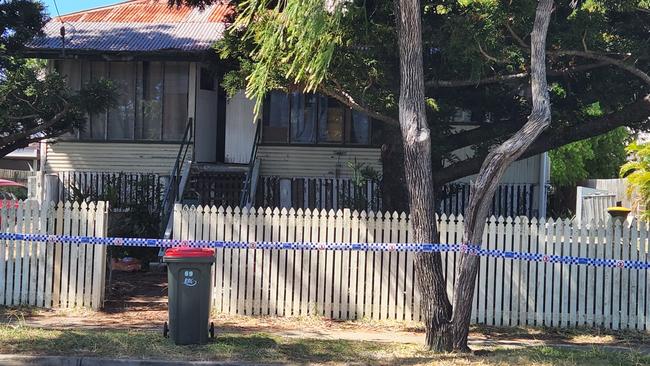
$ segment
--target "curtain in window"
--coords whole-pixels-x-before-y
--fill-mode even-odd
[[[135,79],[135,64],[123,62],[109,62],[110,71],[109,77],[117,86],[119,95],[118,98],[117,106],[108,111],[108,121],[107,136],[109,140],[132,140],[134,136],[135,104]]]
[[[106,127],[107,113],[104,111],[91,116],[87,127],[89,135],[88,138],[94,140],[104,140],[106,137]],[[107,63],[103,62],[91,62],[90,65],[91,80],[95,81],[108,78],[108,70]]]
[[[186,62],[166,62],[164,69],[164,90],[163,101],[164,105],[163,120],[163,140],[168,141],[178,141],[182,139],[184,131],[188,121],[188,100],[189,78],[189,64]]]
[[[263,121],[263,126],[264,128],[262,137],[264,142],[277,142],[286,143],[288,139],[289,113],[289,97],[287,94],[278,92],[269,93],[268,101],[265,107],[265,111]]]
[[[312,143],[316,142],[316,123],[318,112],[318,108],[317,97],[312,94],[305,94],[297,92],[293,92],[291,96],[291,142],[300,143]]]
[[[163,92],[164,88],[163,77],[163,64],[160,62],[142,62],[139,67],[139,76],[138,81],[140,85],[138,89],[139,103],[138,118],[136,122],[136,139],[143,140],[160,140],[162,131],[163,103]]]
[[[351,122],[349,125],[349,142],[357,144],[370,144],[370,125],[368,116],[365,114],[355,110],[351,110]]]
[[[319,129],[319,142],[333,142],[338,143],[343,142],[343,136],[345,116],[345,110],[336,100],[323,96],[319,96],[320,102]]]

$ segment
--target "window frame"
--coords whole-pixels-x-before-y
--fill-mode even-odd
[[[81,135],[81,131],[75,131],[74,136],[66,137],[62,136],[60,141],[72,142],[95,143],[127,143],[150,144],[178,144],[182,142],[182,138],[177,140],[165,140],[164,127],[164,121],[165,105],[164,101],[165,89],[165,75],[166,64],[170,61],[106,61],[74,60],[80,63],[80,79],[82,85],[88,82],[94,81],[93,72],[95,66],[100,63],[104,65],[105,72],[103,77],[111,80],[111,63],[120,62],[131,64],[133,69],[132,75],[135,79],[133,85],[134,98],[136,107],[133,112],[133,116],[132,131],[130,131],[132,138],[128,139],[108,139],[108,132],[109,116],[112,109],[108,109],[96,115],[89,116],[85,127],[90,129],[86,134],[92,137],[92,119],[101,116],[103,129],[101,138],[94,138]],[[142,123],[140,114],[141,110],[140,102],[145,99],[145,79],[149,79],[144,76],[145,64],[149,64],[152,62],[160,62],[161,66],[162,84],[162,100],[159,133],[160,138],[156,139],[148,139],[136,138],[138,129]],[[182,63],[186,63],[187,69],[187,97],[185,101],[189,111],[191,79],[191,62],[183,61],[176,61]],[[54,60],[53,67],[55,71],[60,72],[60,62],[70,60]],[[84,63],[88,64],[88,75],[84,73]],[[187,120],[183,124],[185,127]]]
[[[287,126],[287,130],[286,141],[282,142],[278,141],[269,142],[264,140],[264,135],[265,125],[269,119],[270,103],[270,94],[266,96],[262,107],[261,132],[260,145],[267,146],[286,146],[309,147],[341,147],[362,148],[377,147],[373,144],[374,120],[371,116],[367,116],[368,122],[368,143],[358,143],[350,142],[349,130],[351,132],[351,125],[353,121],[352,114],[352,109],[347,107],[342,103],[331,97],[316,93],[308,93],[318,97],[326,97],[328,101],[333,100],[343,109],[344,117],[342,128],[343,138],[341,142],[321,141],[320,134],[320,130],[321,122],[319,117],[321,112],[322,103],[317,102],[317,111],[314,126],[316,142],[311,143],[291,141],[292,133],[292,101],[294,98],[288,97],[288,114],[289,118]],[[304,114],[304,105],[300,112]],[[278,94],[284,92],[276,91]],[[306,95],[307,93],[300,93]],[[290,93],[285,94],[290,95]]]

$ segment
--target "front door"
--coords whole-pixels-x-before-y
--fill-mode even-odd
[[[195,141],[195,161],[201,163],[214,163],[218,162],[218,122],[219,102],[218,83],[216,73],[207,67],[200,67],[198,79],[196,102]]]

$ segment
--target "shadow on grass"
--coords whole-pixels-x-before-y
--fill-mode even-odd
[[[648,346],[650,343],[650,334],[642,331],[632,330],[611,330],[599,328],[587,327],[563,328],[537,327],[529,327],[525,328],[517,327],[500,327],[480,325],[472,327],[471,332],[480,334],[491,340],[532,340],[547,341],[550,343],[574,343],[581,340],[586,344],[611,345],[643,345]]]

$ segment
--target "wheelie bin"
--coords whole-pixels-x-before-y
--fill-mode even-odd
[[[169,324],[165,323],[164,328],[164,334],[167,338],[169,333],[174,342],[179,345],[198,344],[206,344],[209,336],[214,337],[214,325],[209,321],[211,306],[211,296],[212,284],[211,267],[215,261],[215,249],[180,247],[174,247],[166,250],[163,260],[168,266],[168,310]]]

